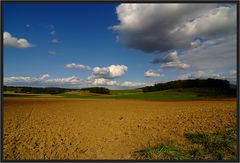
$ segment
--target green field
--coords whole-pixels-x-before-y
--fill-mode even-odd
[[[187,88],[183,89],[173,89],[161,91],[151,92],[143,93],[140,89],[130,90],[111,90],[110,95],[99,95],[89,93],[85,94],[80,91],[79,90],[79,94],[69,94],[63,93],[64,94],[59,94],[56,96],[60,96],[68,98],[99,98],[120,99],[132,99],[153,100],[195,100],[199,99],[216,98],[226,98],[227,96],[218,91],[214,89],[193,88]]]
[[[79,90],[81,91],[71,91],[59,94],[52,95],[32,94],[22,93],[6,92],[5,91],[4,96],[9,97],[29,97],[33,98],[50,97],[54,97],[75,98],[81,98],[86,99],[93,98],[97,98],[102,99],[100,98],[109,99],[132,99],[153,100],[195,100],[199,99],[218,98],[224,98],[229,97],[222,92],[222,91],[210,88],[180,88],[178,89],[172,89],[160,91],[150,92],[143,93],[141,89],[123,90],[111,90],[109,95],[103,94],[92,93],[88,91],[84,90],[85,91]]]

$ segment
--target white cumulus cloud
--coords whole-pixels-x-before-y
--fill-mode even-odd
[[[4,41],[3,39],[4,47],[15,48],[29,48],[34,46],[27,40],[23,38],[19,38],[19,39],[15,37],[14,37],[8,32],[4,32],[3,35]]]
[[[128,67],[124,65],[111,65],[108,67],[94,67],[92,70],[92,77],[95,78],[104,78],[109,79],[121,77],[128,69]]]

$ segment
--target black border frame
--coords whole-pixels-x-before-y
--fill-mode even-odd
[[[197,1],[186,0],[180,1],[182,0],[68,0],[70,1],[64,0],[35,0],[37,1],[31,0],[0,0],[1,15],[0,19],[1,23],[1,42],[0,46],[1,50],[0,65],[1,78],[0,79],[1,85],[0,89],[1,97],[0,96],[1,103],[0,107],[1,111],[1,142],[1,162],[240,162],[239,157],[240,159],[239,152],[239,128],[240,130],[239,121],[239,111],[240,101],[239,97],[240,91],[239,85],[240,69],[239,64],[240,60],[239,53],[239,35],[240,37],[239,29],[240,11],[239,7],[240,1],[238,0],[195,0]],[[4,30],[3,29],[3,25],[4,19],[3,15],[4,13],[4,9],[3,5],[7,3],[8,4],[15,3],[13,4],[36,3],[42,4],[53,3],[63,4],[65,3],[69,4],[70,3],[76,4],[83,3],[119,3],[190,3],[194,4],[199,3],[199,4],[204,3],[235,3],[237,8],[237,17],[236,15],[237,21],[237,27],[236,31],[237,37],[236,36],[237,48],[236,58],[237,66],[236,68],[237,72],[237,114],[237,151],[238,155],[237,156],[237,160],[232,160],[228,161],[222,160],[181,160],[177,161],[173,160],[4,160],[3,157],[3,119],[4,113],[3,108],[4,104],[3,97],[3,80],[4,74],[3,67],[4,61],[3,63],[4,58],[3,35]]]

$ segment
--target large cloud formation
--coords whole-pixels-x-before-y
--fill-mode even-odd
[[[153,52],[166,51],[178,48],[187,48],[191,47],[191,41],[195,47],[193,40],[200,36],[210,39],[220,37],[223,35],[235,33],[236,29],[236,5],[223,6],[216,4],[132,4],[125,3],[118,6],[116,10],[120,24],[111,27],[111,29],[119,31],[118,40],[127,47],[130,48],[140,50],[146,52]]]
[[[34,46],[32,44],[28,42],[29,41],[23,38],[19,38],[19,39],[15,37],[14,37],[8,32],[4,32],[3,35],[3,39],[4,47],[11,48],[29,48]]]

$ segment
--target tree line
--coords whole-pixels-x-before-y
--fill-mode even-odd
[[[166,90],[170,89],[185,88],[213,88],[219,90],[225,94],[231,94],[236,95],[236,88],[231,88],[230,85],[229,81],[220,79],[214,79],[208,78],[210,79],[198,79],[180,80],[172,81],[164,83],[159,83],[152,86],[148,86],[141,88],[143,92],[149,92]],[[82,90],[86,90],[92,93],[105,94],[110,94],[110,90],[108,88],[102,87],[93,87],[78,89],[71,89],[52,87],[48,87],[44,88],[38,87],[20,87],[8,86],[4,86],[4,91],[13,91],[16,93],[25,93],[46,94],[58,94],[63,93],[69,91],[78,90],[76,91]]]
[[[20,87],[8,86],[4,86],[4,91],[14,91],[16,93],[24,93],[41,94],[59,94],[64,93],[68,91],[73,91],[80,90],[78,89],[68,89],[64,88],[50,87],[43,88],[39,87]],[[81,90],[87,90],[92,93],[105,94],[110,94],[110,90],[106,88],[102,87],[89,87],[91,88],[86,88],[80,89]]]
[[[8,86],[4,86],[4,91],[14,91],[16,93],[26,93],[41,94],[56,94],[65,93],[63,92],[70,90],[68,89],[61,88],[49,87],[45,88],[37,87],[18,87]]]
[[[225,89],[230,89],[230,85],[229,81],[220,79],[213,79],[209,78],[207,79],[198,79],[180,80],[172,81],[165,83],[159,83],[152,86],[147,86],[142,88],[143,92],[149,92],[166,90],[170,89],[183,88],[208,88]]]

